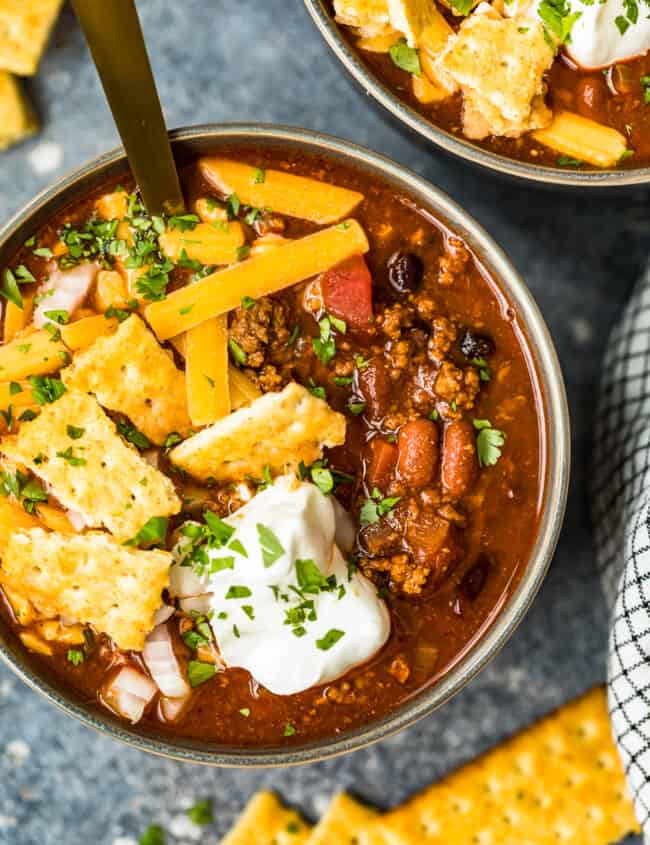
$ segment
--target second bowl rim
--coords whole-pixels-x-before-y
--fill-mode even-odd
[[[527,332],[529,345],[534,353],[538,380],[546,393],[547,441],[553,445],[545,460],[546,480],[544,502],[538,537],[521,579],[506,604],[483,635],[443,677],[382,718],[349,733],[297,747],[254,748],[214,746],[204,749],[200,743],[162,734],[142,733],[116,719],[107,711],[81,705],[46,678],[46,673],[33,671],[8,644],[0,627],[0,657],[24,682],[70,716],[101,733],[139,749],[171,759],[224,767],[263,767],[296,765],[330,758],[374,743],[414,724],[453,697],[501,650],[529,609],[547,573],[559,537],[568,495],[570,452],[570,426],[567,400],[561,369],[548,328],[526,284],[498,244],[473,217],[443,191],[409,169],[360,145],[329,135],[295,127],[261,124],[234,123],[230,124],[206,124],[178,128],[168,133],[175,149],[201,141],[218,143],[243,141],[282,142],[323,154],[338,155],[385,178],[426,201],[436,216],[470,242],[470,246],[514,305]],[[69,192],[79,183],[120,164],[128,165],[123,147],[117,147],[85,162],[39,193],[0,228],[0,250],[36,213]]]
[[[535,184],[565,188],[607,189],[650,185],[650,166],[636,168],[591,170],[582,171],[549,167],[517,160],[485,149],[464,138],[457,137],[436,125],[399,97],[372,72],[368,68],[354,49],[346,42],[337,23],[327,9],[327,0],[302,0],[312,20],[326,43],[356,82],[396,119],[430,143],[448,153],[473,165],[526,184]]]

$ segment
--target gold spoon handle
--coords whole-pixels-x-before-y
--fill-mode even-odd
[[[150,64],[134,0],[113,0],[108,4],[103,0],[73,0],[73,5],[86,37],[90,50],[147,211],[153,215],[181,213],[184,208],[184,201]]]

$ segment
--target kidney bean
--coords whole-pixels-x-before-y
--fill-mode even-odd
[[[368,486],[385,489],[392,478],[398,456],[398,450],[397,446],[380,437],[375,437],[367,446],[368,457],[366,467],[366,479]]]
[[[483,589],[487,580],[491,566],[491,562],[488,556],[484,553],[480,553],[474,564],[463,576],[460,582],[460,590],[471,600],[476,599]]]
[[[470,360],[480,358],[487,359],[495,352],[495,345],[491,338],[479,334],[468,328],[463,335],[460,341],[460,349],[463,355]]]
[[[420,287],[422,282],[424,269],[421,259],[413,253],[406,253],[396,252],[390,258],[387,265],[388,271],[388,278],[391,285],[397,292],[402,293],[416,292]]]
[[[607,90],[606,83],[603,77],[585,76],[580,79],[576,88],[576,104],[577,110],[581,115],[601,123],[606,123],[608,115],[607,108]]]
[[[439,455],[439,439],[438,428],[432,421],[422,418],[405,424],[400,430],[398,437],[397,473],[400,480],[404,481],[409,487],[416,488],[424,487],[432,481],[437,471]]]
[[[450,422],[445,428],[442,454],[441,477],[443,488],[446,494],[454,498],[460,498],[468,492],[475,482],[478,470],[474,430],[469,422],[462,420]]]
[[[358,380],[360,390],[367,404],[366,413],[371,419],[379,419],[387,413],[391,384],[389,373],[383,362],[373,358],[367,366],[359,371]]]

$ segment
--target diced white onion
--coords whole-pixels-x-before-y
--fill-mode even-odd
[[[66,513],[68,519],[75,531],[80,532],[84,530],[87,524],[85,518],[80,512],[72,510],[68,510]]]
[[[179,601],[179,604],[182,610],[187,613],[194,612],[204,615],[208,614],[211,608],[211,603],[212,593],[206,593],[206,594],[184,598]]]
[[[179,564],[173,564],[170,569],[170,574],[169,593],[174,597],[185,598],[185,597],[201,595],[206,592],[206,579],[200,577],[195,574],[191,566],[182,566]]]
[[[191,694],[184,697],[176,698],[161,697],[159,701],[159,708],[162,718],[167,722],[174,722],[184,713],[191,699]]]
[[[159,608],[154,616],[154,627],[161,625],[168,621],[174,614],[175,610],[173,606],[169,605],[164,605]]]
[[[84,263],[70,269],[63,271],[55,269],[51,272],[48,279],[39,289],[38,293],[42,297],[34,312],[33,321],[36,328],[41,328],[47,323],[55,322],[46,316],[46,312],[53,311],[64,311],[71,316],[84,302],[94,281],[99,268],[96,263]]]
[[[147,668],[162,694],[167,697],[174,698],[182,697],[190,693],[190,689],[181,671],[179,663],[174,652],[171,637],[167,625],[163,624],[156,627],[147,638],[143,651],[143,659]]]
[[[102,697],[106,704],[115,712],[135,724],[142,718],[145,709],[157,692],[157,688],[153,681],[132,667],[127,666],[120,669],[116,675],[105,685],[102,691]]]

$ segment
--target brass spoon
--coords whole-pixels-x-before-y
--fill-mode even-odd
[[[147,211],[150,215],[175,214],[184,211],[184,201],[176,168],[134,0],[112,0],[108,4],[103,0],[71,0],[86,37],[90,50]]]

